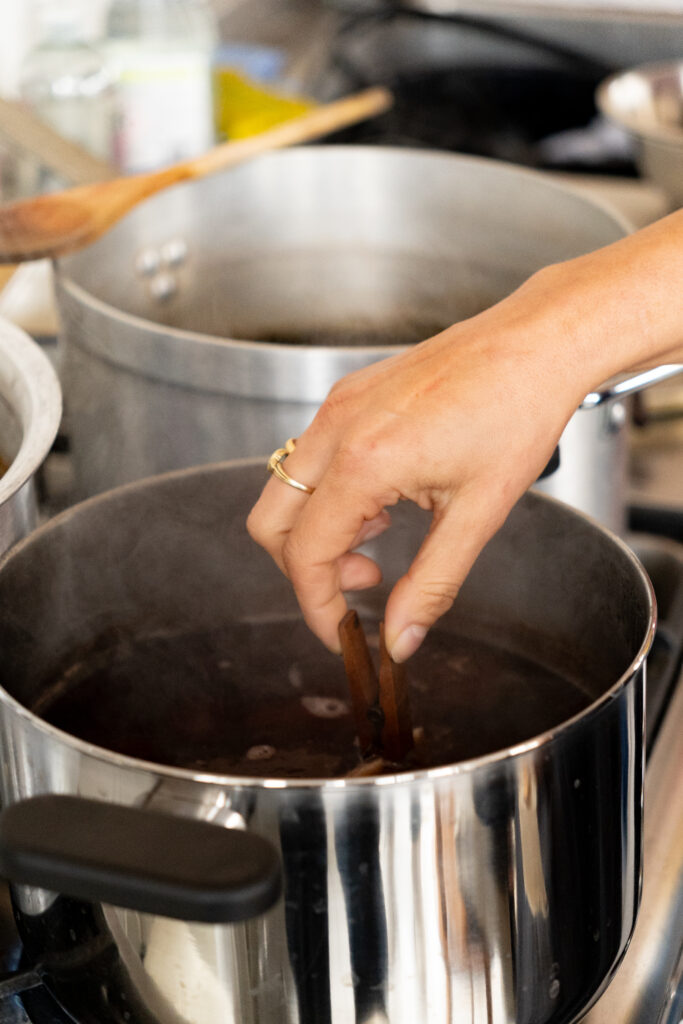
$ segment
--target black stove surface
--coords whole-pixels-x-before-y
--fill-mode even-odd
[[[632,147],[624,134],[599,117],[594,98],[597,87],[615,68],[502,23],[459,15],[438,19],[438,31],[452,46],[429,47],[424,40],[433,19],[423,12],[393,9],[379,16],[351,18],[336,40],[330,62],[346,92],[381,83],[390,89],[395,102],[385,114],[331,136],[329,142],[423,147],[494,158],[541,169],[636,176]],[[478,57],[468,52],[473,46]]]
[[[18,995],[12,996],[3,1001],[3,1005],[0,1011],[0,1024],[80,1024],[73,1017],[61,1009],[45,987],[41,985],[24,993],[22,996]]]
[[[616,143],[608,125],[596,121],[594,93],[601,76],[558,69],[469,67],[416,72],[398,76],[390,85],[394,99],[393,107],[380,117],[336,134],[328,140],[335,143],[377,144],[429,148],[499,159],[534,168],[636,176],[636,167],[629,153]]]
[[[33,984],[39,980],[30,967],[22,962],[22,946],[15,927],[8,885],[0,880],[0,1024],[74,1024],[73,1018],[61,1009],[43,984],[32,988],[23,987]]]

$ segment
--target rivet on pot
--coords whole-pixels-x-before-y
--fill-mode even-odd
[[[163,244],[160,250],[160,258],[163,265],[171,267],[181,265],[186,259],[188,250],[187,243],[181,238],[174,238]]]
[[[152,247],[141,250],[136,257],[135,266],[136,272],[142,276],[151,276],[156,273],[160,265],[160,257],[159,252]]]
[[[177,291],[177,282],[173,274],[162,271],[155,276],[150,283],[150,294],[156,301],[161,302],[165,301],[172,297]]]
[[[606,414],[606,428],[609,433],[618,433],[625,425],[627,418],[626,408],[622,402],[613,402],[607,407]]]

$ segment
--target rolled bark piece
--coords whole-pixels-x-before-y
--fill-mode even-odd
[[[341,621],[338,628],[343,657],[351,695],[352,707],[361,750],[364,756],[376,746],[378,735],[377,721],[379,713],[379,684],[376,671],[372,661],[363,629],[356,611],[351,609]]]
[[[383,722],[381,734],[381,752],[387,759],[400,763],[412,749],[414,744],[407,680],[403,665],[394,663],[386,647],[384,623],[380,623],[380,648],[379,701],[383,716]]]

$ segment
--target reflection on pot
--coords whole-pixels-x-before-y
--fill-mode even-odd
[[[587,1008],[615,970],[635,922],[641,865],[644,658],[653,637],[654,611],[650,584],[632,553],[612,536],[570,509],[535,494],[525,496],[478,560],[434,643],[446,646],[444,690],[466,688],[452,651],[490,655],[492,636],[519,674],[520,688],[500,696],[482,659],[478,686],[440,705],[452,733],[444,758],[468,741],[474,716],[483,723],[477,756],[435,768],[360,779],[211,774],[96,747],[48,724],[33,712],[78,650],[109,652],[174,651],[175,637],[230,637],[226,622],[295,622],[297,606],[288,582],[246,535],[244,519],[264,481],[261,461],[188,470],[121,489],[70,510],[41,528],[0,566],[0,732],[4,813],[0,852],[4,871],[9,863],[7,822],[14,822],[14,865],[25,885],[14,893],[27,951],[44,965],[48,984],[71,1015],[103,1024],[205,1024],[209,1012],[229,1024],[370,1024],[432,1024],[569,1024]],[[314,666],[326,663],[312,636],[292,630],[302,672],[290,676],[292,648],[279,652],[281,670],[268,677],[269,649],[257,630],[240,672],[228,676],[234,699],[217,703],[221,676],[197,670],[191,700],[207,703],[229,736],[255,724],[234,749],[270,739],[270,713],[280,690],[340,700],[332,674],[325,690]],[[359,613],[377,621],[391,587],[424,537],[428,519],[417,507],[398,507],[393,528],[371,544],[386,576],[379,588],[360,597]],[[182,703],[182,672],[152,678],[153,659],[126,677],[125,657],[109,665],[109,685],[138,690],[138,713],[164,712],[163,688]],[[31,834],[31,853],[41,846],[52,873],[32,874],[16,850],[36,792],[78,794],[52,807],[48,830],[42,804]],[[553,707],[540,734],[526,673],[530,662],[536,686],[542,666],[549,702],[564,697],[558,678],[581,684],[580,703]],[[238,834],[250,853],[232,860],[238,893],[217,889],[225,857],[206,857],[214,842],[229,851]],[[428,721],[430,661],[413,685],[414,700]],[[345,718],[320,718],[303,709],[320,739]],[[175,737],[166,736],[165,754],[154,735],[153,757],[176,758]],[[203,646],[224,661],[238,656],[236,630],[230,648]],[[84,823],[60,836],[60,822],[82,813]],[[282,874],[283,899],[277,899],[274,861]]]

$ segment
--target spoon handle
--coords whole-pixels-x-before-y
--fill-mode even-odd
[[[198,178],[235,165],[268,151],[316,139],[384,112],[391,106],[392,98],[390,91],[381,87],[374,87],[348,97],[314,108],[298,117],[274,126],[260,134],[222,144],[197,157],[176,165],[183,178]]]
[[[16,263],[44,257],[54,258],[93,242],[138,203],[169,186],[191,179],[199,178],[243,162],[267,151],[316,138],[379,113],[391,104],[390,92],[381,88],[375,88],[316,108],[300,117],[276,126],[258,135],[218,146],[203,155],[154,172],[107,180],[0,205],[0,263]]]

